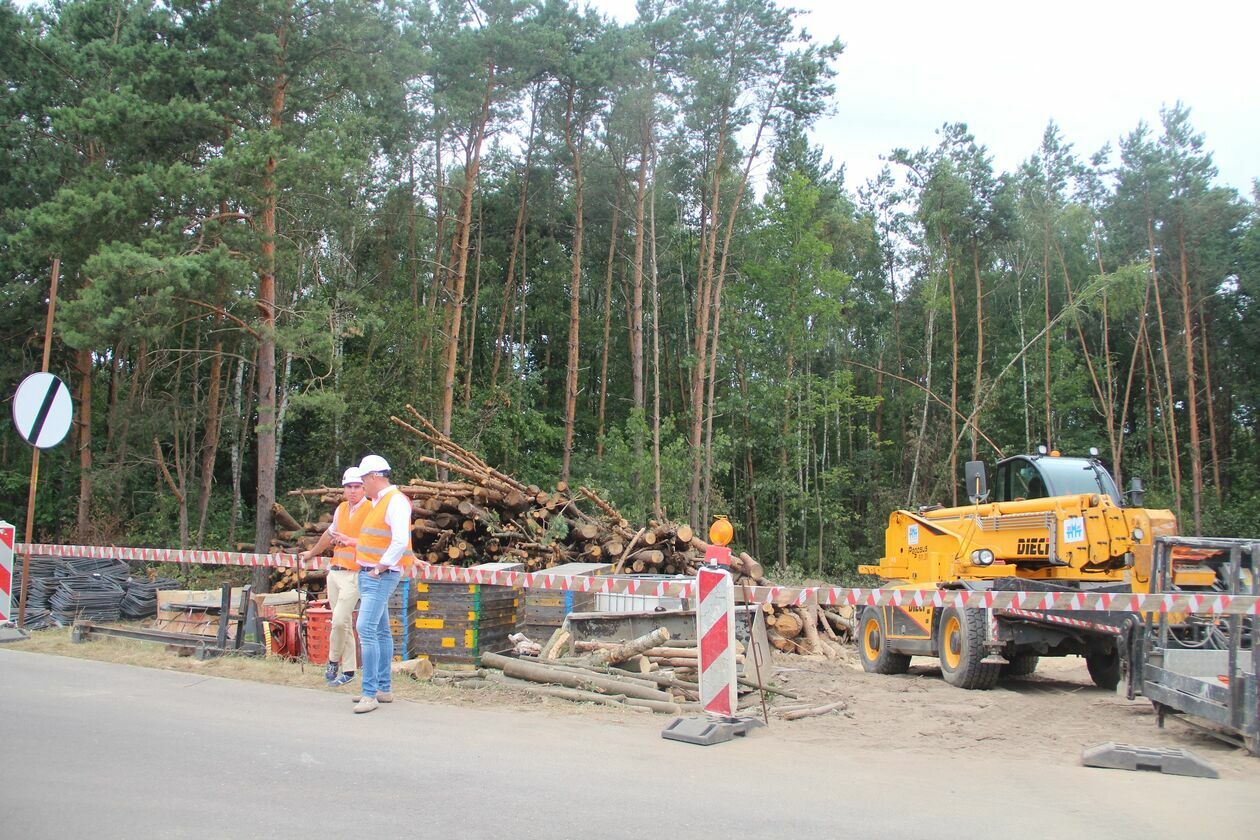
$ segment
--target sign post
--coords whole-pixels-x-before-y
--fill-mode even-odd
[[[60,379],[47,373],[50,364],[51,342],[61,260],[53,258],[41,371],[23,380],[13,401],[13,418],[18,431],[33,447],[25,527],[25,542],[28,547],[23,556],[22,574],[17,627],[23,628],[29,581],[29,568],[38,475],[40,450],[59,444],[68,430],[73,411],[68,390]],[[65,427],[57,434],[57,430],[63,423]],[[19,395],[22,399],[19,407]]]

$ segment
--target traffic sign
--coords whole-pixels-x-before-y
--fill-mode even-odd
[[[54,375],[44,372],[28,375],[17,388],[12,404],[12,415],[16,429],[23,439],[37,448],[46,449],[58,445],[65,437],[71,425],[73,414],[73,406],[69,390],[65,383]]]

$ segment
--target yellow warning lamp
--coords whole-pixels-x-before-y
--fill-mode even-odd
[[[1059,450],[1055,449],[1050,452],[1051,457],[1061,457],[1061,453]]]
[[[724,546],[728,545],[733,536],[733,528],[727,517],[722,515],[717,515],[709,530],[709,538],[711,543],[715,545]]]

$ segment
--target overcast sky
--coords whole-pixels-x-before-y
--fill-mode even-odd
[[[1219,180],[1250,197],[1252,180],[1260,175],[1260,88],[1255,65],[1260,12],[1251,0],[1182,2],[1069,0],[1040,4],[1017,1],[840,3],[836,0],[798,0],[790,4],[807,12],[800,20],[818,40],[840,39],[847,46],[838,63],[833,115],[823,119],[814,135],[827,156],[846,167],[848,184],[854,188],[879,171],[881,157],[900,145],[913,149],[935,143],[935,132],[944,122],[964,122],[993,155],[996,168],[1008,171],[1035,152],[1048,121],[1055,120],[1082,158],[1133,130],[1142,119],[1157,127],[1161,105],[1182,101],[1191,108],[1191,123],[1205,138],[1220,171]],[[634,19],[634,0],[592,0],[591,5],[624,22]]]

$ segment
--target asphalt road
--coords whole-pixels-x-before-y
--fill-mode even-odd
[[[443,838],[812,838],[1134,837],[1176,836],[1253,837],[1260,806],[1250,779],[1205,780],[1041,763],[998,761],[966,754],[927,757],[898,748],[905,733],[889,732],[889,750],[859,753],[834,740],[787,744],[771,730],[707,749],[665,741],[657,734],[667,719],[657,715],[620,724],[578,716],[400,702],[357,717],[345,695],[0,649],[0,838],[11,838],[410,837]]]

